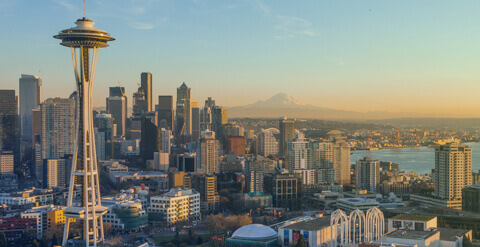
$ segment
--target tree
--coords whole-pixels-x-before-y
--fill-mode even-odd
[[[298,241],[296,245],[296,247],[305,247],[305,240],[303,234],[300,234]]]
[[[225,218],[223,215],[224,214],[218,214],[216,215],[211,215],[207,216],[206,222],[208,231],[209,230],[213,233],[217,231],[223,231],[226,229]]]
[[[203,243],[203,238],[200,236],[198,236],[197,243],[198,245],[202,245]]]
[[[43,237],[40,239],[39,246],[42,247],[48,247],[47,240],[46,241],[45,237]]]
[[[234,215],[226,217],[227,227],[233,231],[234,231],[241,227],[252,223],[252,221],[249,215],[247,214],[243,214],[245,215]]]
[[[8,244],[6,236],[4,232],[0,232],[0,247],[7,247]]]
[[[38,240],[33,240],[32,245],[34,247],[39,247],[39,245],[37,241]]]
[[[57,239],[56,234],[53,234],[52,241],[52,246],[59,244],[57,243]]]

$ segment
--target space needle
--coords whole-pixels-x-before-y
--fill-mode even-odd
[[[84,4],[84,16],[75,22],[76,26],[72,28],[63,30],[53,37],[61,40],[61,45],[69,47],[71,51],[74,71],[77,88],[77,105],[76,134],[74,146],[74,153],[71,171],[67,205],[64,214],[66,218],[62,246],[96,246],[104,241],[104,233],[102,217],[107,211],[107,207],[101,206],[101,199],[99,185],[99,178],[96,153],[92,113],[92,93],[98,53],[100,48],[108,47],[107,42],[116,40],[106,32],[93,27],[94,22],[86,17],[85,10],[85,1]],[[81,236],[73,239],[69,239],[69,229],[74,221],[80,225],[81,229]],[[81,187],[81,199],[77,201],[73,199],[74,187]]]

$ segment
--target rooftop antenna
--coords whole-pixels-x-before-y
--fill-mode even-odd
[[[83,10],[84,18],[86,18],[86,13],[85,0],[83,0]]]

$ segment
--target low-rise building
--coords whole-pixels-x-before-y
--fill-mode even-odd
[[[278,244],[281,246],[295,246],[298,242],[300,235],[303,235],[305,242],[305,246],[319,246],[328,245],[331,240],[331,233],[330,218],[321,216],[320,217],[312,218],[304,220],[297,222],[288,223],[278,228]]]
[[[367,211],[369,209],[373,207],[379,207],[380,203],[375,200],[364,198],[343,198],[337,200],[337,208],[343,210],[347,212],[350,212],[358,209],[363,211]]]
[[[433,216],[424,215],[402,214],[393,217],[388,219],[388,223],[387,230],[402,229],[424,231],[437,228],[437,217]]]
[[[462,190],[462,210],[473,212],[480,213],[480,182],[466,187]]]
[[[196,192],[197,191],[191,189],[183,190],[180,188],[172,188],[170,191],[162,195],[150,197],[150,207],[148,208],[149,218],[150,221],[164,221],[169,224],[173,224],[180,221],[195,220],[200,218],[200,193]]]
[[[141,200],[137,198],[134,194],[122,193],[118,195],[113,197],[102,197],[102,206],[108,207],[108,211],[103,217],[103,222],[111,224],[113,228],[121,231],[126,232],[136,231],[148,225],[148,216],[146,210],[143,206]]]

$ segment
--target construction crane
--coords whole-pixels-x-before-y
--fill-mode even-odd
[[[119,86],[120,91],[122,94],[122,96],[125,96],[125,93],[121,86],[120,82],[119,81],[118,79],[117,82]]]

